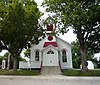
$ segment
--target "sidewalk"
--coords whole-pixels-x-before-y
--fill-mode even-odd
[[[49,75],[43,76],[45,75],[41,75],[37,76],[0,76],[0,85],[100,85],[100,77],[74,77],[59,75]]]
[[[84,77],[80,76],[82,77],[76,76],[71,76],[57,75],[44,75],[30,76],[12,76],[6,75],[8,76],[2,75],[0,75],[0,78],[11,78],[18,79],[16,78],[20,79],[18,78],[25,79],[23,78],[28,79],[35,79],[33,78],[39,79],[37,78],[42,79],[95,79],[100,80],[100,77],[94,77],[96,76],[90,77]]]

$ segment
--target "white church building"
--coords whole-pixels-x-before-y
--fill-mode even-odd
[[[30,54],[31,56],[29,61],[27,62],[21,62],[19,63],[19,67],[20,69],[23,68],[37,69],[37,68],[42,70],[42,68],[46,67],[50,68],[51,67],[57,67],[61,69],[71,69],[73,68],[72,63],[72,58],[71,49],[71,45],[67,42],[56,36],[54,36],[51,34],[54,29],[53,25],[52,24],[48,24],[46,27],[46,37],[40,41],[38,45],[33,44],[30,49],[31,50]],[[71,38],[70,36],[69,38]]]

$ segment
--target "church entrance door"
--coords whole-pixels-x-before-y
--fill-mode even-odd
[[[51,49],[49,50],[44,51],[43,60],[43,66],[59,66],[58,59],[58,51],[53,49],[52,51]]]

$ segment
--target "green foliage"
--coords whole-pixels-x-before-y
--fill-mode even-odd
[[[6,66],[7,68],[8,60],[9,52],[7,52],[3,55],[5,56],[0,56],[0,65],[2,65],[2,61],[3,59],[6,60]],[[13,57],[10,56],[10,67],[8,68],[13,69],[13,61],[14,63]],[[20,56],[18,57],[19,59],[19,61],[27,61],[25,59]]]
[[[0,65],[2,65],[2,62],[3,58],[4,57],[0,56]]]
[[[5,56],[0,56],[0,65],[2,65],[2,61],[3,59],[7,61],[9,53],[8,52],[3,55]]]
[[[24,53],[25,57],[26,57],[30,58],[30,49],[27,49]]]
[[[19,61],[25,61],[27,60],[21,57],[19,57]]]
[[[71,43],[72,47],[72,55],[73,67],[76,68],[80,68],[81,62],[81,55],[79,51],[79,45],[78,41],[74,41]],[[89,61],[93,60],[93,52],[89,50],[87,50],[87,60],[91,60]]]
[[[74,28],[74,33],[76,33],[79,44],[80,45],[79,50],[81,55],[82,63],[82,69],[83,71],[87,70],[87,58],[86,60],[87,46],[90,48],[87,50],[92,50],[92,52],[96,53],[100,51],[100,31],[99,33],[100,29],[100,0],[45,0],[43,4],[43,6],[45,6],[48,8],[46,9],[48,12],[55,13],[54,20],[55,18],[55,23],[60,31],[58,32],[65,33],[66,33],[66,29],[67,30],[69,26],[72,26],[73,30]]]
[[[46,8],[47,11],[52,13],[56,13],[53,18],[56,19],[55,22],[56,25],[60,25],[56,27],[58,27],[60,31],[60,32],[65,33],[65,29],[66,30],[68,26],[72,26],[74,29],[74,33],[76,33],[80,30],[81,30],[82,36],[85,42],[86,41],[87,41],[88,38],[91,33],[93,34],[97,28],[100,22],[100,0],[90,0],[92,1],[88,0],[44,0],[43,6],[47,6],[47,10]],[[92,28],[95,26],[97,26],[96,28]]]
[[[4,6],[0,6],[1,7],[2,7],[1,11],[2,15],[1,17],[2,19],[0,24],[1,24],[1,39],[4,44],[8,45],[10,46],[6,48],[10,49],[11,53],[16,50],[16,51],[20,51],[24,46],[25,48],[27,44],[27,46],[30,44],[29,41],[32,40],[33,37],[37,37],[39,35],[37,31],[38,31],[38,20],[40,16],[40,13],[38,9],[37,10],[37,6],[36,3],[32,0],[33,1],[27,0],[25,1],[27,2],[19,2],[19,0],[12,0],[12,2],[11,3],[7,3],[5,6],[1,1],[1,5],[2,5]],[[25,7],[24,5],[25,3]]]
[[[20,54],[23,48],[28,48],[33,43],[38,43],[39,41],[39,37],[43,35],[42,29],[38,27],[38,19],[40,18],[41,14],[38,9],[37,6],[37,4],[33,1],[35,0],[7,0],[5,0],[0,1],[0,48],[8,50],[15,59],[13,60],[16,60]]]
[[[81,58],[79,50],[79,43],[74,41],[74,42],[71,43],[72,47],[72,58],[73,64],[73,68],[80,68],[81,62]]]
[[[94,31],[95,32],[92,32],[88,38],[88,40],[87,45],[92,48],[90,50],[94,49],[93,52],[95,53],[99,53],[100,51],[100,25],[97,30],[96,28]]]

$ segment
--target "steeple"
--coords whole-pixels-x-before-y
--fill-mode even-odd
[[[47,24],[46,27],[46,37],[47,37],[46,41],[52,42],[55,41],[55,36],[52,35],[53,30],[54,32],[53,24]]]
[[[56,44],[56,39],[54,35],[52,35],[53,30],[54,32],[53,24],[47,24],[46,27],[46,35],[45,42],[43,47],[47,47],[49,45],[53,45],[54,47],[58,47],[57,42]]]

